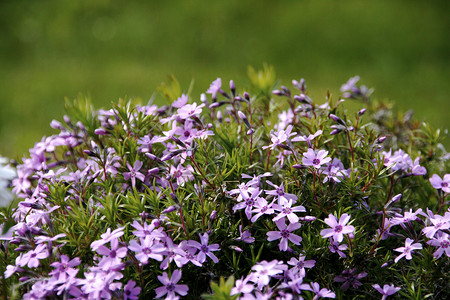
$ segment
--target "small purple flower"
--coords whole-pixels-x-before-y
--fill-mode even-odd
[[[342,290],[345,291],[351,286],[355,289],[356,289],[363,284],[358,280],[367,276],[369,274],[366,272],[362,272],[358,274],[356,274],[356,268],[355,268],[348,270],[344,270],[341,275],[336,276],[333,281],[340,282],[344,282],[344,283],[341,287]]]
[[[305,207],[300,205],[292,207],[292,200],[291,198],[288,202],[283,205],[275,204],[273,206],[275,210],[280,211],[278,215],[273,218],[273,221],[277,221],[286,217],[287,217],[290,222],[293,223],[298,223],[299,219],[299,217],[294,213],[297,212],[306,212],[306,211]]]
[[[131,178],[133,188],[136,184],[136,178],[143,182],[145,179],[145,175],[139,172],[138,172],[142,167],[142,162],[138,160],[136,160],[133,167],[127,162],[127,166],[130,172],[127,172],[123,173],[123,176],[125,180],[127,180]]]
[[[187,119],[191,117],[193,117],[195,118],[199,116],[202,111],[202,107],[203,107],[206,105],[203,103],[197,106],[197,103],[194,102],[193,104],[187,104],[177,110],[177,116],[181,118],[182,119]]]
[[[249,230],[244,230],[246,231],[242,232],[242,225],[239,225],[239,227],[240,237],[235,240],[240,241],[242,241],[246,243],[252,243],[256,240],[255,239],[254,237],[251,237],[251,232],[250,234]]]
[[[393,284],[389,285],[385,284],[382,289],[379,284],[375,284],[373,285],[372,285],[375,289],[383,295],[382,298],[382,300],[388,299],[387,298],[387,297],[394,294],[400,290],[402,288],[398,287],[395,287]]]
[[[269,148],[273,150],[278,146],[287,149],[287,146],[283,145],[284,142],[288,141],[290,137],[296,134],[296,132],[292,133],[291,132],[293,128],[293,126],[292,125],[288,125],[286,129],[287,130],[281,130],[281,129],[276,132],[272,132],[270,133],[272,145],[271,143],[269,146],[264,146],[261,148],[265,149]]]
[[[98,265],[101,268],[105,271],[111,270],[115,268],[121,264],[121,259],[127,255],[127,247],[119,247],[119,240],[116,238],[112,239],[110,243],[111,249],[110,249],[103,245],[98,248],[96,252],[103,256]]]
[[[171,279],[165,271],[161,276],[157,276],[158,280],[164,285],[155,289],[156,294],[156,298],[160,298],[167,294],[167,297],[164,299],[178,299],[177,294],[183,296],[187,295],[188,290],[188,286],[183,284],[177,284],[180,279],[181,279],[182,273],[180,270],[175,270],[172,274]]]
[[[325,288],[320,289],[320,287],[319,283],[315,282],[313,282],[309,284],[311,285],[305,284],[303,284],[299,287],[303,290],[307,290],[311,291],[315,293],[313,300],[316,300],[320,298],[335,298],[336,296],[334,292]]]
[[[446,193],[450,193],[450,174],[445,174],[441,180],[441,177],[436,174],[433,174],[431,178],[429,180],[432,185],[435,189],[441,189]]]
[[[39,260],[47,258],[49,255],[46,244],[39,244],[35,249],[31,250],[24,254],[21,254],[16,260],[16,265],[20,266],[22,267],[26,265],[31,268],[34,268],[39,266],[40,265],[40,261]]]
[[[350,219],[350,215],[346,214],[343,214],[340,218],[338,222],[338,220],[334,215],[330,214],[329,213],[329,217],[325,219],[325,223],[331,227],[333,228],[328,229],[323,229],[320,233],[324,239],[325,238],[331,237],[335,240],[333,241],[342,242],[344,234],[348,234],[354,231],[356,229],[351,225],[346,225]]]
[[[240,293],[247,294],[252,292],[254,288],[254,286],[255,285],[247,283],[251,280],[252,277],[250,276],[252,275],[236,280],[235,285],[232,289],[230,295],[231,296],[235,295]]]
[[[155,242],[155,241],[149,234],[144,238],[140,238],[140,243],[134,240],[131,240],[128,249],[136,253],[135,256],[142,264],[147,264],[149,258],[159,261],[163,260],[163,254],[166,249],[165,248],[162,243]]]
[[[221,78],[217,78],[216,80],[211,83],[209,88],[206,92],[206,93],[211,94],[213,99],[216,99],[217,97],[217,93],[220,93],[221,91],[221,87],[222,81],[221,83]]]
[[[178,99],[173,102],[171,106],[175,108],[180,108],[187,104],[188,98],[189,97],[185,94],[182,94]]]
[[[215,264],[219,261],[217,257],[211,252],[220,250],[220,248],[218,244],[216,244],[208,245],[209,237],[207,233],[204,233],[203,236],[201,234],[200,237],[201,243],[197,242],[198,241],[190,240],[188,243],[188,245],[198,249],[200,250],[197,256],[197,260],[201,263],[205,262],[206,260],[206,256],[208,256],[212,259]]]
[[[329,163],[331,160],[331,158],[327,157],[328,153],[328,151],[324,150],[320,150],[316,153],[313,149],[309,148],[307,152],[303,154],[304,156],[302,161],[303,165],[308,166],[312,166],[317,169],[318,169],[323,165]]]
[[[344,244],[339,244],[338,242],[334,241],[334,239],[330,237],[329,239],[330,243],[329,250],[330,248],[330,252],[335,253],[337,252],[340,257],[346,258],[346,254],[342,252],[348,249],[348,245]]]
[[[273,201],[269,204],[266,199],[262,198],[258,198],[256,202],[253,207],[254,207],[252,211],[253,213],[257,213],[251,218],[251,222],[256,222],[256,220],[260,217],[265,214],[267,214],[269,215],[274,213],[274,209],[272,208],[273,202]]]
[[[77,257],[71,260],[70,259],[69,257],[65,255],[61,255],[60,262],[54,262],[50,265],[55,268],[55,269],[50,272],[49,275],[52,275],[57,279],[65,280],[70,277],[75,277],[76,273],[77,275],[78,270],[73,268],[73,267],[78,266],[81,262],[80,258]]]
[[[293,138],[292,141],[293,142],[299,141],[303,141],[307,143],[309,148],[313,148],[312,147],[311,141],[315,138],[323,133],[323,131],[322,130],[318,130],[317,132],[308,136],[298,136]]]
[[[426,243],[428,244],[438,248],[433,254],[433,256],[437,259],[439,259],[445,251],[446,256],[450,258],[450,241],[449,236],[447,233],[441,232],[436,237]]]
[[[250,281],[256,283],[259,290],[260,290],[269,283],[271,277],[273,277],[278,274],[282,273],[288,269],[287,265],[286,265],[281,261],[273,260],[269,262],[265,261],[261,261],[252,267],[253,275]]]
[[[134,280],[129,280],[127,284],[125,285],[124,290],[123,297],[124,295],[124,300],[130,299],[131,300],[137,300],[141,291],[141,288],[137,286],[136,287],[136,282],[132,281]]]
[[[410,239],[411,238],[406,238],[405,243],[405,247],[401,247],[394,249],[394,251],[401,252],[403,252],[400,255],[395,258],[395,263],[396,263],[403,257],[404,257],[408,260],[410,260],[412,259],[412,255],[413,250],[417,250],[422,249],[422,245],[419,243],[414,243],[413,245],[414,240]]]
[[[294,267],[289,270],[294,274],[298,274],[297,273],[302,277],[306,277],[305,276],[306,273],[305,268],[313,268],[315,265],[316,261],[314,260],[305,260],[307,256],[301,255],[300,255],[298,259],[294,257],[293,257],[287,262],[288,264],[293,266]]]
[[[297,245],[299,245],[302,240],[301,236],[291,233],[301,227],[301,223],[292,223],[286,226],[285,219],[283,218],[275,222],[279,230],[280,231],[271,231],[267,232],[268,241],[272,241],[280,239],[279,247],[280,251],[288,251],[288,240]]]

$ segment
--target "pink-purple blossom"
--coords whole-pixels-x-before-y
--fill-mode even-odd
[[[333,214],[329,214],[329,217],[324,220],[326,224],[330,226],[332,228],[327,229],[323,229],[320,233],[324,239],[325,238],[331,237],[335,240],[333,241],[342,242],[344,235],[344,234],[348,234],[354,232],[355,228],[351,225],[345,225],[349,222],[350,218],[350,215],[346,214],[342,214],[339,220]]]
[[[164,285],[155,289],[156,294],[156,298],[161,298],[165,295],[167,295],[165,299],[173,300],[178,298],[176,294],[183,296],[187,295],[189,289],[187,285],[183,284],[177,284],[182,276],[182,272],[179,270],[174,270],[170,279],[168,275],[165,271],[161,276],[157,276],[158,280]]]

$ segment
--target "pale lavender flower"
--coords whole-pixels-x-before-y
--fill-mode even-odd
[[[116,267],[121,264],[121,259],[127,255],[127,247],[119,247],[119,242],[118,238],[115,238],[110,241],[110,249],[103,245],[98,248],[96,252],[103,256],[98,264],[98,266],[104,270],[104,271],[108,271]]]
[[[294,213],[297,212],[306,212],[306,208],[300,205],[292,207],[292,200],[291,198],[288,202],[283,205],[275,204],[273,206],[274,209],[281,212],[278,215],[273,218],[273,221],[277,221],[281,219],[283,219],[287,217],[291,224],[292,223],[296,223],[299,221],[299,217]]]
[[[179,247],[186,252],[184,256],[176,256],[174,260],[177,266],[181,268],[181,267],[189,262],[190,262],[199,267],[203,264],[199,262],[197,258],[197,253],[198,249],[189,245],[189,241],[184,240],[180,242]]]
[[[445,230],[450,228],[450,212],[446,212],[444,216],[436,215],[432,214],[429,218],[429,219],[432,224],[432,226],[428,226],[426,227],[422,230],[424,234],[425,234],[427,238],[431,238],[440,230]]]
[[[189,97],[185,94],[183,94],[173,102],[171,106],[175,108],[180,108],[187,104],[188,98]]]
[[[346,258],[346,254],[343,252],[341,251],[344,251],[348,249],[348,245],[344,244],[339,244],[339,242],[335,241],[334,240],[334,239],[330,237],[329,239],[330,243],[330,247],[329,245],[330,252],[334,253],[338,253],[339,256],[345,258]]]
[[[221,83],[221,78],[217,78],[216,80],[211,83],[209,88],[206,92],[206,93],[211,94],[213,99],[216,99],[217,97],[217,93],[219,93],[223,90],[221,90],[221,86],[222,82]]]
[[[305,260],[307,256],[301,255],[300,255],[298,259],[294,257],[293,257],[287,262],[288,264],[294,266],[290,270],[293,274],[297,274],[298,273],[301,277],[305,277],[306,273],[305,268],[313,268],[315,265],[316,260]]]
[[[155,289],[156,294],[156,298],[160,298],[167,294],[166,299],[178,299],[177,294],[183,296],[187,295],[188,290],[188,286],[184,284],[177,284],[180,279],[181,279],[182,273],[180,270],[175,270],[172,274],[171,278],[169,278],[167,273],[163,272],[162,276],[157,276],[158,280],[164,285]]]
[[[204,233],[203,236],[199,234],[201,242],[200,244],[199,242],[192,240],[188,241],[188,245],[198,249],[200,250],[197,256],[197,260],[201,263],[205,262],[206,260],[206,256],[210,257],[215,264],[219,261],[217,257],[211,252],[220,250],[219,244],[214,244],[208,245],[209,237],[207,233]]]
[[[330,226],[332,228],[328,229],[323,229],[320,233],[324,239],[325,238],[332,237],[335,241],[340,242],[342,242],[344,234],[348,234],[354,232],[355,228],[351,225],[346,225],[350,219],[350,215],[346,214],[343,214],[338,221],[337,217],[329,213],[329,217],[324,220],[326,224]]]
[[[53,275],[56,279],[65,280],[70,277],[75,277],[78,271],[79,270],[73,268],[77,266],[81,263],[80,257],[76,257],[73,259],[71,261],[69,257],[65,255],[61,255],[60,260],[60,262],[57,261],[52,263],[51,266],[55,268],[55,269],[50,272],[49,275]]]
[[[254,284],[250,284],[247,282],[251,281],[252,277],[251,275],[248,276],[244,278],[242,276],[241,279],[236,280],[235,285],[232,289],[230,295],[231,296],[235,295],[240,293],[247,294],[252,292],[254,288]]]
[[[315,293],[313,300],[316,300],[320,298],[335,298],[336,296],[334,292],[325,288],[320,289],[320,287],[319,283],[315,282],[313,282],[308,285],[309,284],[303,284],[301,285],[301,289],[311,291]]]
[[[137,286],[136,287],[136,282],[132,281],[134,280],[129,280],[127,284],[126,284],[124,288],[123,299],[126,300],[130,299],[131,300],[137,300],[141,291],[141,288]]]
[[[289,201],[290,200],[292,200],[292,203],[295,203],[298,198],[296,195],[288,193],[285,192],[284,183],[281,183],[280,187],[267,180],[266,180],[266,184],[267,183],[275,188],[275,190],[265,190],[265,194],[276,196],[279,205],[283,205]]]
[[[145,175],[139,172],[139,171],[142,167],[143,164],[142,163],[140,160],[136,160],[133,167],[127,162],[127,166],[130,172],[127,172],[123,173],[123,176],[126,181],[127,180],[131,178],[133,188],[136,184],[136,178],[143,182],[145,179]]]
[[[194,172],[193,166],[189,165],[186,167],[180,164],[176,167],[172,165],[170,167],[170,175],[177,181],[177,185],[182,186],[187,182],[192,180],[195,178],[192,174],[193,171]]]
[[[100,246],[105,244],[109,242],[113,239],[114,239],[118,238],[124,234],[123,230],[124,230],[125,227],[121,227],[116,229],[111,232],[111,228],[108,228],[106,232],[101,235],[101,239],[93,242],[92,241],[91,246],[92,250],[96,251]]]
[[[265,149],[269,148],[273,150],[278,146],[287,149],[287,146],[283,145],[284,142],[288,141],[290,137],[296,134],[296,132],[292,133],[293,126],[292,125],[288,125],[285,131],[281,129],[276,132],[271,131],[273,132],[270,133],[272,145],[271,143],[269,146],[264,146],[261,148]]]
[[[129,244],[128,249],[136,253],[135,256],[142,264],[147,264],[149,258],[159,261],[163,260],[163,254],[166,250],[162,243],[156,242],[149,234],[144,238],[140,238],[140,243],[132,239]]]
[[[245,190],[240,190],[240,197],[241,195],[243,201],[237,204],[233,207],[233,211],[235,212],[238,210],[245,208],[245,213],[249,221],[252,217],[252,212],[254,205],[258,199],[260,194],[263,192],[258,188],[252,190],[251,195]]]
[[[395,287],[393,284],[389,285],[385,284],[382,289],[379,284],[375,284],[373,285],[372,285],[375,289],[383,295],[382,298],[382,300],[388,299],[387,298],[387,297],[394,294],[400,290],[402,288],[398,287]]]
[[[256,240],[255,239],[254,237],[251,237],[251,232],[250,234],[249,230],[244,230],[246,231],[242,232],[242,225],[239,225],[239,227],[240,237],[235,240],[240,241],[242,241],[246,243],[252,243]]]
[[[40,261],[39,260],[47,258],[49,254],[46,244],[39,244],[35,249],[31,250],[24,254],[21,254],[16,260],[16,265],[20,266],[22,267],[26,265],[31,268],[34,268],[39,266],[40,265]]]
[[[449,236],[448,234],[443,232],[439,232],[436,237],[435,237],[431,240],[428,241],[427,244],[431,245],[438,248],[433,254],[433,256],[437,259],[439,259],[445,251],[446,256],[450,258],[450,241]]]
[[[280,251],[288,251],[288,240],[297,245],[299,245],[302,240],[301,236],[291,233],[301,227],[301,223],[291,223],[287,227],[284,218],[275,222],[279,230],[280,231],[271,231],[267,232],[268,241],[272,241],[280,239],[279,247]]]
[[[329,163],[331,160],[331,158],[327,157],[328,153],[328,151],[324,150],[320,150],[316,153],[313,149],[309,148],[307,152],[302,155],[304,156],[302,161],[303,165],[309,166],[313,166],[314,168],[318,169],[323,165]]]
[[[251,218],[251,222],[256,222],[256,220],[260,217],[265,214],[267,214],[269,215],[274,213],[274,209],[272,208],[273,202],[273,201],[269,204],[266,199],[259,197],[256,201],[253,207],[254,207],[252,211],[253,213],[257,213]]]
[[[202,111],[202,107],[203,107],[206,105],[203,103],[197,106],[197,103],[194,102],[193,104],[187,104],[177,110],[177,116],[182,119],[187,119],[191,117],[193,117],[195,118],[199,116]]]
[[[282,273],[287,270],[288,267],[281,261],[273,260],[269,262],[265,261],[261,261],[252,267],[253,275],[250,281],[256,283],[259,290],[260,290],[269,283],[271,277],[273,277],[278,274]]]
[[[354,77],[351,77],[346,83],[341,86],[341,90],[342,92],[351,91],[355,89],[356,87],[357,89],[356,84],[360,79],[359,75]]]
[[[422,209],[420,208],[414,212],[413,213],[411,208],[409,212],[405,212],[403,216],[402,216],[398,214],[397,215],[396,217],[391,218],[390,223],[393,225],[397,225],[405,223],[407,223],[418,220],[419,218],[417,215],[422,213]]]
[[[405,243],[405,247],[401,247],[394,249],[394,251],[401,252],[403,252],[400,255],[395,258],[395,263],[397,263],[400,259],[404,257],[408,260],[410,260],[412,259],[412,255],[411,255],[414,250],[417,250],[422,249],[422,245],[419,243],[414,243],[413,245],[414,240],[410,239],[411,238],[406,238]]]
[[[183,250],[177,245],[173,243],[172,239],[170,237],[166,237],[165,242],[166,250],[162,253],[166,256],[160,265],[160,268],[164,270],[168,268],[169,267],[169,263],[173,261],[179,256],[184,256],[185,254]]]
[[[356,268],[355,268],[348,270],[344,270],[341,275],[336,276],[333,281],[340,282],[344,282],[344,283],[341,287],[342,290],[345,291],[351,286],[355,289],[356,289],[363,284],[358,280],[367,276],[369,274],[366,272],[362,272],[358,274],[356,274]]]
[[[299,141],[303,141],[307,143],[309,148],[313,148],[312,147],[311,141],[315,138],[323,133],[323,131],[322,130],[318,130],[316,133],[306,136],[298,136],[293,138],[292,141],[293,142]]]
[[[450,174],[445,174],[441,180],[441,177],[439,175],[435,174],[433,174],[431,178],[429,180],[432,185],[435,189],[441,189],[446,193],[450,193]]]

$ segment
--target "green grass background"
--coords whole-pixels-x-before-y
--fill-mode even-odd
[[[80,93],[90,96],[95,106],[108,108],[117,98],[140,97],[146,102],[168,74],[174,74],[186,90],[191,80],[195,79],[194,96],[205,91],[213,80],[220,76],[226,82],[233,78],[238,84],[245,79],[248,65],[261,68],[264,62],[274,66],[278,76],[286,85],[293,79],[306,78],[310,94],[321,104],[328,90],[337,97],[340,85],[352,76],[360,74],[363,84],[375,88],[375,98],[393,100],[400,110],[413,109],[417,118],[431,122],[435,127],[450,128],[448,115],[450,104],[450,35],[449,1],[385,0],[370,1],[356,0],[331,0],[277,1],[270,0],[184,1],[120,1],[94,0],[70,1],[66,0],[44,1],[0,1],[0,154],[14,158],[21,157],[43,136],[55,133],[48,125],[52,119],[62,120],[65,98],[74,99]]]

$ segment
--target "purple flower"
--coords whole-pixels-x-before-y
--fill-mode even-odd
[[[294,213],[297,212],[306,212],[306,208],[300,205],[293,207],[292,206],[292,199],[286,203],[282,206],[278,204],[274,204],[273,206],[276,210],[281,212],[278,215],[273,218],[273,221],[277,221],[286,217],[288,218],[291,223],[298,223],[299,219],[299,217]]]
[[[327,157],[328,153],[328,151],[324,150],[320,150],[316,153],[313,149],[309,148],[307,152],[303,154],[304,156],[302,161],[303,165],[309,166],[313,166],[314,168],[318,169],[324,164],[328,164],[331,160],[331,158]]]
[[[115,238],[110,241],[111,249],[110,249],[103,245],[98,248],[96,252],[103,256],[98,265],[101,268],[105,271],[107,271],[115,268],[121,264],[121,259],[127,255],[127,247],[119,247],[119,242],[118,238]]]
[[[449,193],[450,191],[450,174],[445,174],[442,180],[441,177],[436,174],[433,174],[431,178],[429,180],[432,185],[435,189],[442,189],[445,193]]]
[[[251,275],[237,280],[236,279],[235,285],[232,289],[230,295],[231,296],[241,293],[247,294],[252,292],[254,288],[254,286],[255,285],[247,283],[251,280],[252,276]]]
[[[60,257],[61,262],[54,262],[50,265],[55,268],[55,269],[50,272],[49,275],[53,275],[56,279],[65,280],[69,277],[75,277],[78,271],[78,270],[73,268],[73,267],[78,266],[81,262],[80,258],[77,257],[71,260],[70,259],[69,257],[65,255],[61,255],[61,259]]]
[[[417,250],[422,249],[422,245],[419,243],[415,243],[413,244],[414,241],[412,239],[408,238],[406,238],[405,243],[405,247],[401,247],[394,249],[394,251],[401,252],[403,252],[400,255],[395,258],[395,263],[396,263],[403,257],[404,257],[408,260],[410,260],[412,259],[412,255],[413,250]]]
[[[369,274],[366,272],[362,272],[358,274],[356,274],[356,268],[355,268],[348,270],[344,270],[341,275],[336,276],[333,281],[340,282],[344,282],[344,283],[341,287],[342,290],[345,291],[351,286],[355,289],[356,289],[363,284],[358,280],[365,277]]]
[[[286,149],[288,147],[282,144],[287,141],[288,141],[290,137],[296,134],[296,132],[292,133],[291,132],[293,128],[293,126],[292,125],[288,125],[286,130],[281,130],[281,129],[276,132],[272,132],[270,133],[272,145],[271,143],[269,146],[264,146],[261,148],[265,149],[269,148],[273,150],[278,146],[279,146]]]
[[[355,229],[352,225],[346,225],[350,219],[350,215],[346,214],[343,214],[340,218],[338,222],[338,220],[334,215],[330,214],[329,213],[329,217],[324,220],[326,224],[330,226],[332,228],[328,229],[324,229],[319,233],[321,234],[323,238],[333,237],[334,241],[341,242],[342,242],[343,238],[343,235],[346,234],[353,232]]]
[[[450,241],[448,233],[440,232],[439,233],[436,237],[426,243],[428,244],[438,248],[433,254],[433,256],[437,259],[439,259],[445,251],[446,256],[450,258]]]
[[[257,213],[251,218],[251,222],[256,222],[256,220],[264,214],[269,214],[269,215],[274,213],[274,209],[272,208],[273,202],[273,200],[269,205],[266,199],[262,198],[257,198],[257,200],[252,211],[253,213]]]
[[[319,283],[315,282],[313,282],[309,284],[311,285],[306,284],[302,284],[300,287],[304,290],[308,290],[313,292],[316,294],[313,300],[316,300],[320,298],[334,298],[336,297],[335,293],[325,288],[321,289]]]
[[[216,80],[211,83],[209,88],[206,92],[206,93],[211,94],[213,99],[216,99],[217,97],[217,93],[220,93],[221,91],[221,87],[222,81],[221,83],[221,78],[217,78]]]
[[[31,268],[37,267],[41,264],[39,260],[47,258],[49,255],[46,244],[39,244],[35,249],[31,250],[24,254],[21,254],[16,260],[16,265],[20,266],[22,267],[26,265]]]
[[[301,236],[291,233],[301,227],[301,223],[292,223],[286,226],[284,217],[275,222],[279,230],[280,231],[271,231],[267,232],[268,241],[272,241],[280,239],[279,247],[280,251],[288,251],[288,240],[297,245],[299,245],[302,240]]]
[[[280,187],[267,180],[266,180],[266,184],[267,183],[275,188],[275,190],[265,190],[265,194],[276,196],[278,200],[278,204],[280,205],[284,205],[286,203],[290,200],[292,200],[292,203],[295,203],[298,198],[296,195],[288,193],[285,192],[284,183],[281,183]]]
[[[124,300],[130,299],[133,300],[137,300],[139,295],[141,291],[141,289],[140,287],[136,287],[136,282],[132,281],[134,280],[129,280],[127,284],[125,285],[124,290],[123,297],[124,295]]]
[[[306,260],[305,262],[306,256],[302,255],[300,255],[298,259],[294,257],[290,259],[287,263],[293,266],[290,270],[293,274],[297,274],[298,273],[301,277],[305,277],[306,271],[305,273],[305,268],[313,268],[315,265],[316,260]]]
[[[190,240],[188,243],[188,245],[198,249],[200,250],[197,256],[197,260],[201,263],[205,262],[206,260],[206,256],[208,256],[212,259],[215,264],[219,261],[217,257],[211,252],[220,250],[220,248],[218,244],[216,244],[208,245],[209,237],[207,233],[204,233],[203,236],[199,234],[201,242],[202,243],[196,242],[198,241]]]
[[[178,99],[173,102],[171,106],[175,108],[180,108],[187,104],[188,98],[189,97],[185,94],[182,94]]]
[[[165,248],[162,243],[156,242],[149,234],[144,238],[140,238],[140,243],[134,240],[130,241],[128,248],[134,252],[136,252],[135,256],[142,264],[147,264],[149,258],[159,261],[163,260],[163,254],[166,249]]]
[[[446,212],[444,216],[437,215],[433,215],[429,217],[429,219],[432,224],[432,226],[428,226],[426,227],[422,230],[424,234],[425,234],[427,238],[431,238],[440,230],[445,230],[450,228],[450,212]]]
[[[242,241],[246,243],[252,243],[256,240],[255,239],[254,237],[251,237],[251,232],[250,234],[249,230],[244,230],[246,231],[242,232],[242,225],[239,225],[239,227],[240,237],[235,240],[240,241]]]
[[[157,276],[158,280],[164,285],[155,289],[156,294],[156,298],[160,298],[167,294],[167,297],[164,299],[178,299],[177,294],[183,296],[187,295],[188,290],[188,286],[183,284],[176,284],[181,279],[182,273],[180,270],[175,270],[172,275],[170,279],[165,271],[161,276]]]
[[[289,268],[280,261],[274,260],[269,262],[265,261],[261,261],[252,267],[253,277],[249,280],[257,284],[259,290],[260,290],[269,283],[271,277],[278,274],[282,273]]]
[[[118,238],[124,234],[123,230],[124,230],[125,227],[121,227],[116,229],[111,232],[111,228],[108,228],[106,232],[101,235],[101,239],[96,241],[92,242],[90,246],[91,246],[92,250],[96,251],[100,246],[105,244],[109,242],[113,239],[114,239]]]
[[[375,289],[383,295],[382,298],[382,300],[388,299],[386,297],[394,294],[400,290],[402,288],[396,287],[393,284],[389,285],[385,284],[382,289],[379,284],[375,284],[373,285],[372,285]]]
[[[329,250],[330,248],[330,252],[335,253],[337,252],[340,257],[346,258],[346,254],[341,251],[343,251],[348,249],[348,245],[344,244],[339,244],[339,242],[335,241],[334,240],[334,239],[330,237],[329,239],[330,243]]]
[[[197,106],[197,103],[194,102],[193,104],[187,104],[177,110],[177,116],[182,119],[187,119],[191,117],[193,117],[195,118],[199,116],[202,111],[202,107],[206,106],[203,103]]]
[[[308,136],[298,136],[292,139],[292,142],[301,141],[307,142],[309,148],[313,148],[312,147],[311,141],[315,138],[323,133],[323,131],[322,130],[318,130],[317,132]]]
[[[127,172],[123,173],[123,176],[125,180],[127,180],[131,178],[133,188],[136,184],[136,178],[142,181],[142,183],[145,179],[145,175],[139,172],[138,172],[142,167],[142,162],[138,160],[136,160],[133,167],[127,162],[127,166],[130,172]]]

